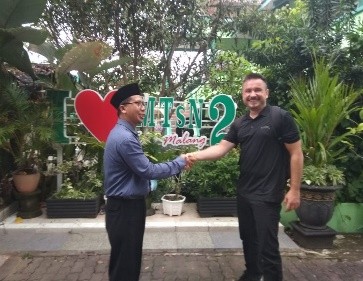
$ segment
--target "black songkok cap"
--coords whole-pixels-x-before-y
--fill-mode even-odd
[[[117,109],[122,102],[131,96],[135,95],[139,95],[143,96],[138,85],[138,83],[131,83],[133,84],[128,84],[123,86],[117,90],[117,91],[112,97],[110,101],[111,104]]]

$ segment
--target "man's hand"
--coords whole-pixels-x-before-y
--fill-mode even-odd
[[[195,154],[196,152],[192,153],[190,153],[179,155],[185,159],[186,163],[185,169],[187,170],[191,169],[191,168],[197,160]]]
[[[195,161],[196,160],[192,160],[194,159],[188,155],[190,154],[182,154],[181,157],[183,157],[185,159],[186,163],[185,169],[187,170],[191,169],[191,168],[193,165]]]
[[[192,164],[190,165],[194,165],[197,160],[197,152],[193,152],[191,153],[187,153],[186,156],[188,159],[188,161]]]
[[[283,199],[284,206],[285,204],[286,211],[289,211],[297,209],[300,205],[300,191],[290,190],[292,189],[290,189],[285,196],[284,201]]]

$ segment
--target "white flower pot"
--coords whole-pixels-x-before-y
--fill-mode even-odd
[[[170,200],[166,198],[170,197],[175,196],[175,194],[166,194],[161,198],[162,202],[163,209],[163,213],[167,215],[172,216],[174,215],[179,216],[182,214],[183,206],[184,202],[186,198],[185,196],[179,195],[179,198],[181,199],[175,200]]]

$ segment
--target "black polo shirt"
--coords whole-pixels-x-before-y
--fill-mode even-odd
[[[277,139],[277,129],[272,127],[270,111],[271,107],[267,105],[255,119],[249,118],[249,113],[235,120],[232,124],[229,131],[223,139],[240,146],[240,175],[238,183],[237,192],[249,199],[273,202],[282,202],[284,194],[284,189],[286,185],[283,144]],[[283,125],[281,129],[282,143],[293,143],[300,139],[298,129],[291,115],[286,111],[282,110],[282,115]]]

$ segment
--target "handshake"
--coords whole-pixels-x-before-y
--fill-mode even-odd
[[[194,152],[190,153],[179,155],[185,159],[186,163],[185,169],[188,170],[191,168],[198,159],[197,158],[197,152]]]

